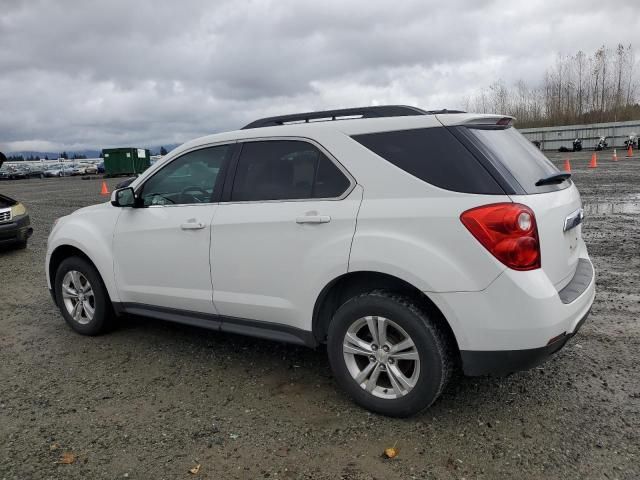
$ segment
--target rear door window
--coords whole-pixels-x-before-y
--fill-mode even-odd
[[[315,146],[305,141],[288,140],[249,141],[243,144],[236,172],[230,201],[299,200],[317,198],[338,198],[350,187],[350,181],[334,163]]]
[[[444,127],[426,128],[356,135],[352,138],[379,156],[412,175],[428,183],[444,189],[466,193],[491,194],[504,194],[503,190],[483,166],[459,140]]]
[[[501,165],[506,168],[520,185],[525,192],[529,194],[549,192],[564,189],[571,184],[571,180],[556,184],[538,186],[534,185],[539,180],[560,172],[547,157],[513,127],[503,128],[486,128],[464,127],[478,146],[494,163],[499,162],[498,169]]]

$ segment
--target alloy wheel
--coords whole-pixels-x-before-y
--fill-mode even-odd
[[[395,399],[407,395],[415,386],[420,374],[420,359],[416,345],[407,332],[395,322],[387,318],[379,316],[365,316],[354,321],[347,331],[343,341],[343,352],[345,363],[352,377],[360,387],[377,397],[385,399]]]
[[[85,275],[75,270],[70,270],[64,275],[62,283],[62,295],[64,304],[67,311],[74,321],[84,325],[89,323],[93,319],[95,312],[95,296],[91,285]]]

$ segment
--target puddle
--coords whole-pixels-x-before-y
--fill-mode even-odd
[[[596,203],[587,203],[583,205],[585,214],[640,214],[640,202],[600,202]]]

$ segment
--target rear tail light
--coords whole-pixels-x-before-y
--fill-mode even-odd
[[[490,253],[507,266],[513,269],[522,271],[536,269],[541,267],[539,241],[535,216],[531,209],[523,205],[515,203],[500,203],[482,206],[462,212],[460,219],[465,226],[471,233]]]

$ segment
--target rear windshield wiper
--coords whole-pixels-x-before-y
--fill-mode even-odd
[[[544,178],[538,180],[535,184],[536,186],[540,186],[554,184],[558,184],[563,182],[571,177],[571,173],[557,173]]]

